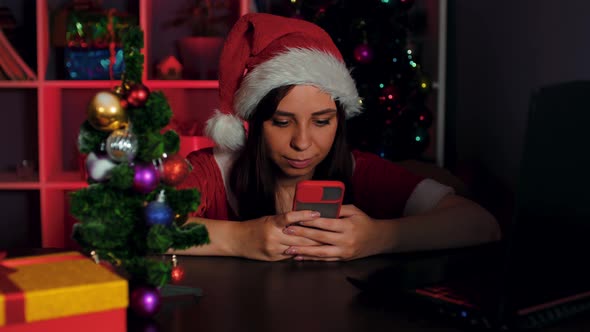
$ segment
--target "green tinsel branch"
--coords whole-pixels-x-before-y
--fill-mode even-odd
[[[155,91],[150,93],[150,95],[144,107],[140,109],[130,109],[129,114],[133,127],[133,132],[137,134],[141,134],[153,131],[158,131],[169,123],[173,115],[173,113],[165,96],[161,91]]]
[[[80,153],[87,154],[93,151],[99,151],[101,145],[106,139],[110,133],[97,130],[86,120],[81,126],[78,137],[78,146]]]
[[[144,47],[143,32],[138,26],[130,26],[123,37],[123,46],[125,69],[125,79],[135,83],[140,83],[142,80],[142,76],[144,61],[144,57],[140,50]]]

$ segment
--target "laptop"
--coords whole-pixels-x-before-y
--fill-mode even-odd
[[[590,270],[587,266],[590,254],[590,136],[585,129],[590,120],[590,82],[576,81],[541,88],[532,94],[517,191],[514,217],[511,226],[501,242],[470,248],[447,250],[437,254],[446,257],[445,276],[437,279],[413,278],[411,265],[389,267],[376,272],[364,279],[348,278],[356,286],[367,291],[391,288],[392,280],[406,281],[394,290],[414,309],[433,313],[465,328],[515,329],[544,327],[590,309]]]

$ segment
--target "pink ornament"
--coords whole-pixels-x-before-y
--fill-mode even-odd
[[[135,289],[131,292],[129,304],[134,313],[142,317],[151,317],[155,315],[159,311],[161,303],[161,298],[159,290],[155,287],[143,286]]]
[[[354,49],[354,57],[357,62],[364,64],[370,63],[372,61],[373,57],[373,50],[368,44],[364,43],[359,45]]]
[[[134,167],[134,177],[133,186],[135,190],[141,193],[147,194],[154,190],[158,186],[160,178],[159,173],[157,169],[153,164],[149,163],[137,163]]]

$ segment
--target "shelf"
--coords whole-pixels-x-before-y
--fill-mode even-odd
[[[26,88],[36,88],[40,85],[38,81],[0,81],[0,88],[4,88],[9,89],[13,88],[17,89]]]
[[[34,174],[31,178],[27,177],[25,178],[17,175],[16,172],[0,172],[0,189],[5,190],[9,190],[14,189],[18,190],[23,189],[40,189],[40,184],[38,174]]]
[[[23,0],[7,2],[7,6],[15,15],[18,25],[25,34],[14,39],[19,52],[38,77],[35,81],[0,81],[0,93],[2,124],[0,128],[0,142],[4,151],[0,156],[0,208],[3,212],[3,220],[0,224],[0,247],[29,246],[72,248],[74,244],[70,238],[72,226],[76,221],[69,214],[69,192],[89,187],[81,170],[85,167],[83,157],[78,151],[77,142],[80,125],[86,120],[88,104],[97,92],[109,90],[120,84],[120,80],[68,80],[64,68],[64,45],[55,44],[54,35],[55,12],[73,0]],[[174,17],[178,9],[185,5],[186,0],[99,0],[103,8],[112,8],[135,15],[144,33],[144,46],[145,65],[143,82],[151,91],[163,91],[174,114],[169,127],[183,137],[182,151],[190,151],[211,143],[195,141],[185,136],[201,136],[205,122],[219,105],[218,82],[214,76],[204,79],[160,80],[155,73],[156,64],[166,55],[174,55],[179,58],[176,41],[191,34],[189,25],[182,28],[183,32],[162,29],[161,23]],[[248,12],[250,0],[230,0],[229,4],[235,19]],[[26,179],[22,173],[17,174],[17,169],[25,160],[34,166],[27,171],[34,173]]]
[[[58,189],[78,189],[83,188],[88,186],[82,175],[80,171],[72,171],[68,172],[63,172],[59,174],[55,174],[43,185],[47,188]]]
[[[41,244],[41,226],[39,222],[40,216],[40,193],[36,190],[17,190],[13,191],[0,191],[0,202],[2,202],[2,221],[0,224],[0,249],[6,248],[25,247],[39,247]]]
[[[151,89],[165,89],[170,88],[191,89],[217,89],[219,85],[217,80],[148,80],[144,83]]]
[[[43,84],[44,86],[51,87],[71,89],[110,89],[117,85],[122,81],[118,80],[65,80],[55,80],[51,81],[45,81]]]

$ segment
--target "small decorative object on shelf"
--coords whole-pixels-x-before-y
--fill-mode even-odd
[[[158,79],[169,80],[178,80],[182,79],[182,75],[183,67],[181,63],[174,56],[170,55],[161,60],[158,64],[156,68],[156,76]]]
[[[99,5],[99,1],[85,0],[74,0],[55,14],[52,39],[53,45],[64,49],[65,78],[75,80],[99,80],[120,79],[124,69],[124,62],[121,38],[128,26],[136,24],[137,19],[127,13],[120,12],[113,8],[109,9],[104,9]]]
[[[71,213],[79,222],[74,225],[73,238],[87,253],[93,252],[96,260],[107,261],[129,278],[131,290],[131,309],[140,316],[151,316],[158,311],[160,300],[160,289],[171,281],[172,264],[158,260],[153,255],[165,254],[170,249],[184,249],[209,242],[208,233],[204,225],[189,223],[178,225],[175,221],[177,215],[187,215],[199,206],[199,192],[194,189],[177,190],[168,182],[161,181],[163,171],[167,179],[177,179],[185,173],[185,169],[168,171],[162,170],[162,159],[177,160],[175,156],[179,150],[179,137],[173,130],[162,130],[170,121],[173,112],[161,91],[150,91],[142,84],[143,56],[140,51],[143,46],[143,33],[138,27],[130,27],[124,38],[124,53],[126,68],[121,86],[114,89],[119,94],[108,92],[109,100],[115,98],[128,100],[125,110],[126,122],[123,130],[108,117],[91,110],[88,119],[81,127],[78,142],[80,152],[89,155],[87,164],[90,186],[71,193]],[[110,108],[118,110],[120,106],[119,102],[111,102]],[[134,90],[137,95],[133,104],[129,98]],[[95,109],[96,97],[91,100],[91,109]]]
[[[23,160],[17,165],[16,170],[17,176],[19,179],[26,180],[33,180],[35,177],[35,169],[34,162],[30,160]]]
[[[180,38],[177,42],[180,59],[183,65],[183,75],[185,79],[191,79],[212,80],[217,79],[218,71],[218,63],[225,36],[238,16],[235,6],[240,1],[224,0],[194,0],[185,2],[188,4],[178,9],[174,18],[163,23],[162,28],[176,28],[182,26],[190,26],[192,36]]]

